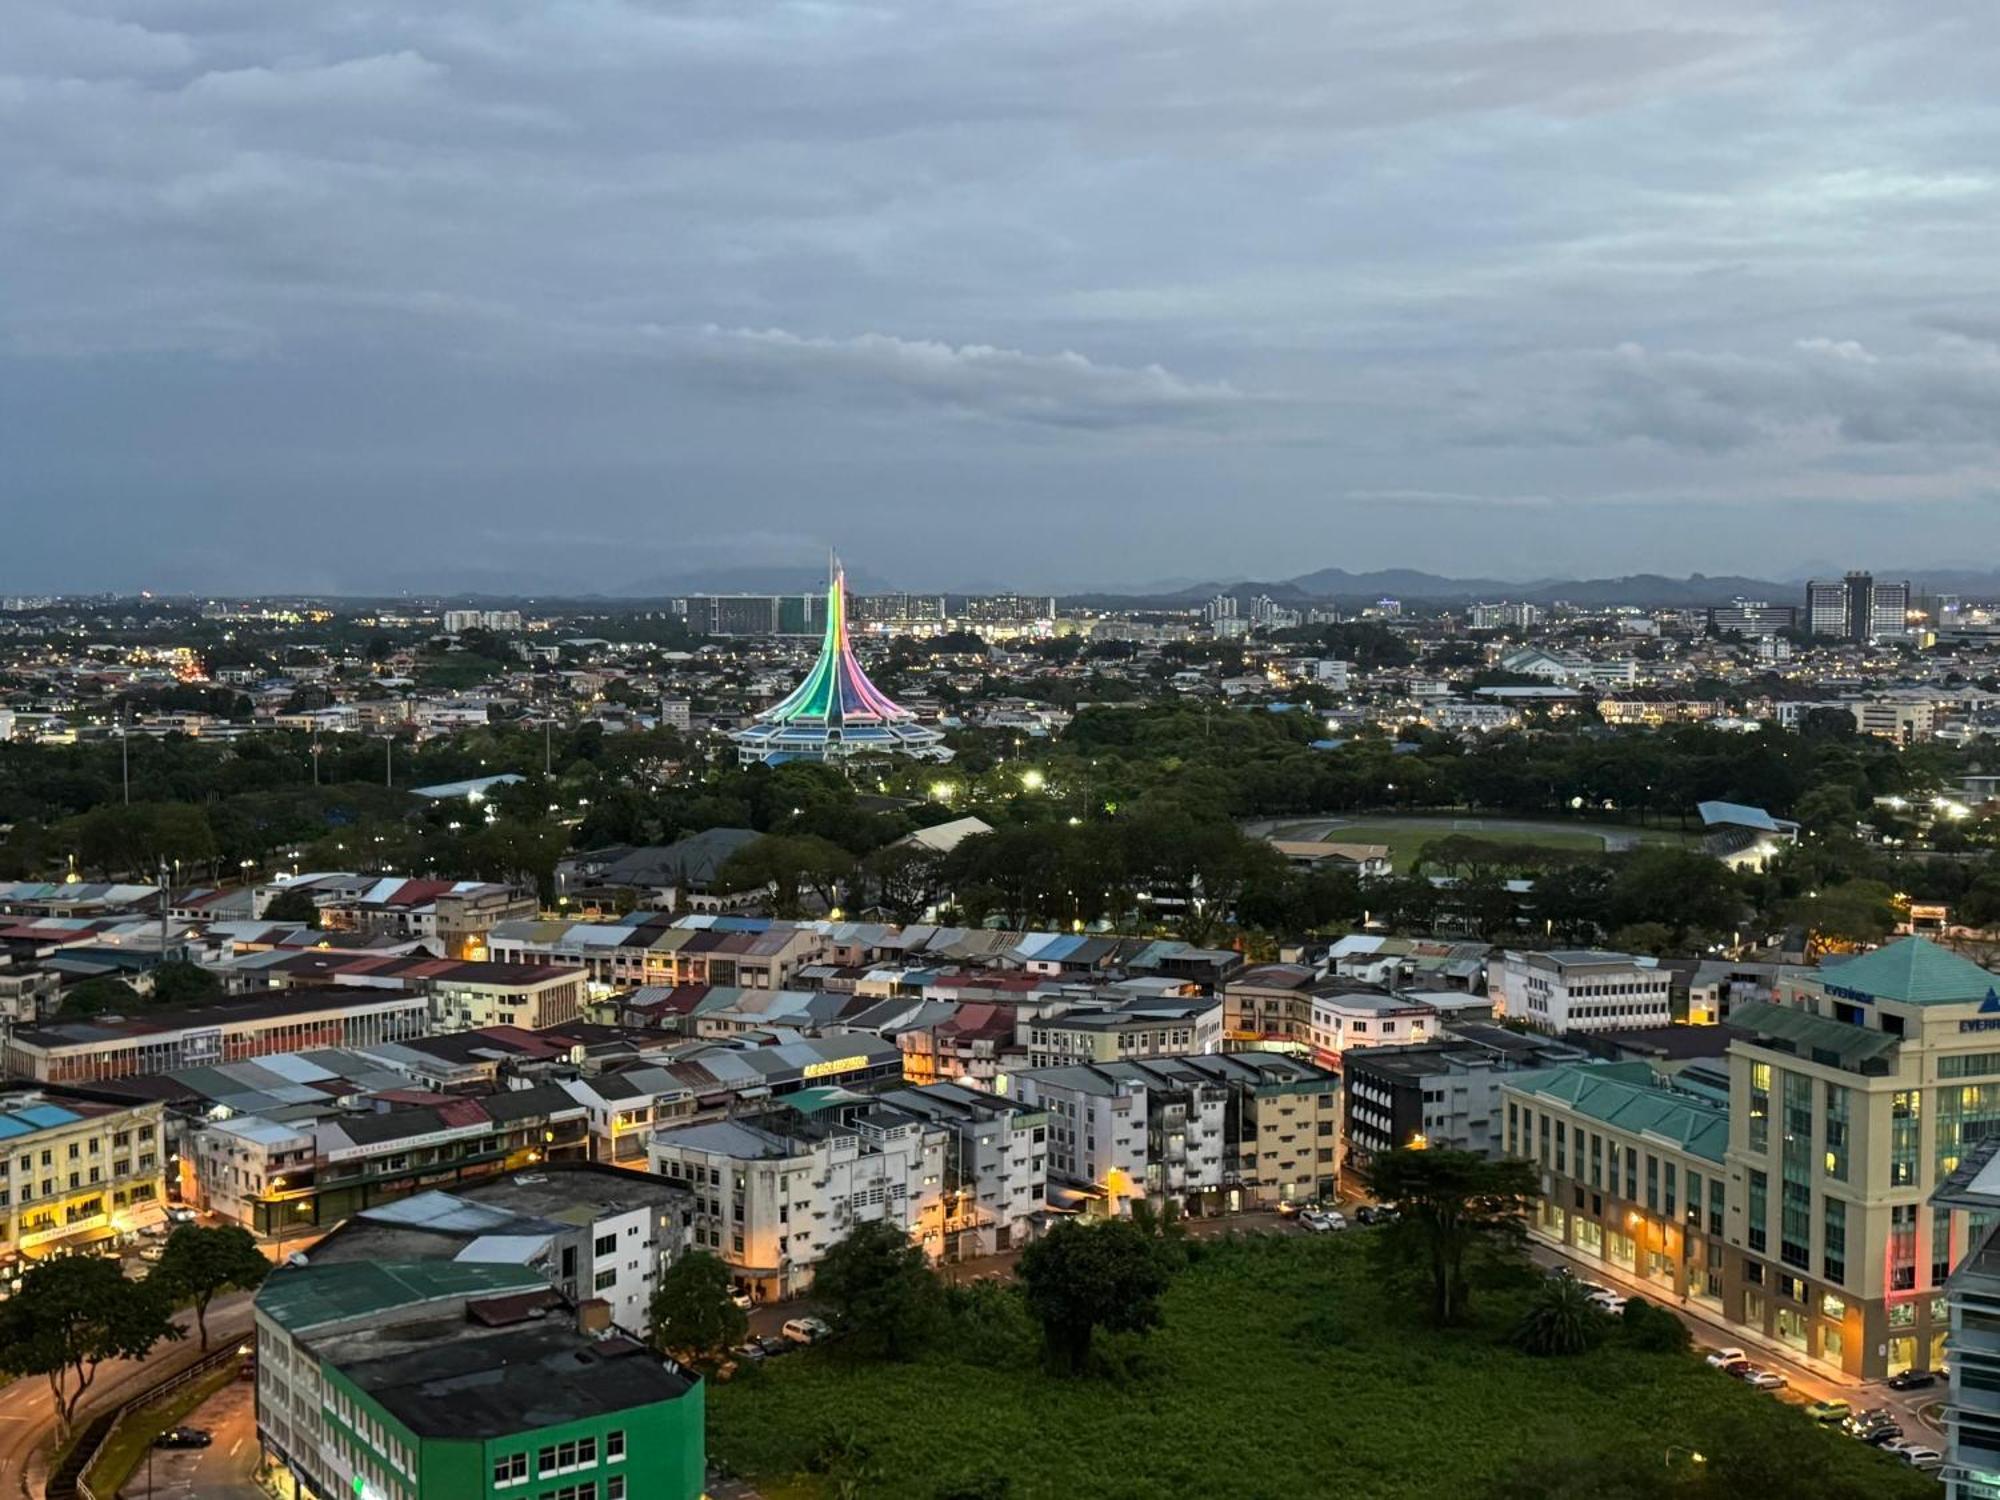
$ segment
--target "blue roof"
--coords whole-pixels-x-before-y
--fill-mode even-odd
[[[1722,801],[1704,801],[1699,803],[1697,809],[1705,825],[1743,827],[1766,832],[1782,832],[1781,825],[1763,808]]]
[[[51,1128],[76,1122],[84,1117],[72,1111],[51,1104],[37,1104],[11,1113],[9,1118],[21,1120],[33,1128]]]

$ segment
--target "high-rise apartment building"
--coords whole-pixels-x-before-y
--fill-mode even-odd
[[[1841,580],[1811,580],[1807,586],[1807,625],[1813,635],[1862,642],[1900,639],[1908,634],[1911,587],[1907,581],[1877,581],[1870,573],[1852,570]]]

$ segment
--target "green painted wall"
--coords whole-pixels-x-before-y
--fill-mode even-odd
[[[492,1441],[419,1440],[335,1368],[322,1366],[328,1385],[338,1386],[355,1406],[372,1414],[385,1430],[416,1454],[416,1500],[536,1500],[545,1491],[596,1479],[600,1500],[605,1500],[604,1479],[617,1473],[627,1477],[627,1500],[700,1500],[705,1477],[705,1385],[699,1382],[680,1398],[601,1417],[535,1429]],[[596,1466],[542,1479],[535,1473],[537,1450],[586,1437],[596,1438],[599,1461]],[[494,1461],[516,1453],[527,1454],[529,1481],[496,1489],[492,1482]],[[608,1435],[615,1430],[625,1432],[626,1456],[620,1463],[604,1463]],[[329,1408],[327,1416],[334,1429],[346,1428]],[[365,1451],[371,1446],[350,1431],[355,1447]],[[363,1470],[397,1480],[390,1470]]]

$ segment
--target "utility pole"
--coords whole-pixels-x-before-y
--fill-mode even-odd
[[[129,753],[129,709],[121,709],[120,730],[123,801],[126,806],[130,805]]]
[[[545,738],[545,762],[544,771],[546,777],[552,774],[552,729],[553,715],[544,718]]]
[[[385,787],[393,787],[393,736],[385,736]]]
[[[320,751],[317,728],[312,733],[310,751],[312,766],[312,783],[315,788],[319,785]]]
[[[167,861],[163,854],[159,859],[158,868],[158,882],[160,889],[160,961],[164,964],[167,960],[169,921],[170,889],[167,879]]]

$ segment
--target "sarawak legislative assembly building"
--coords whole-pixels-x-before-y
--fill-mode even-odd
[[[836,563],[829,581],[825,633],[820,653],[810,672],[788,696],[732,736],[744,765],[802,760],[834,761],[857,755],[887,753],[940,762],[952,757],[939,730],[919,723],[915,715],[893,702],[871,683],[854,656],[848,631],[844,576]]]

